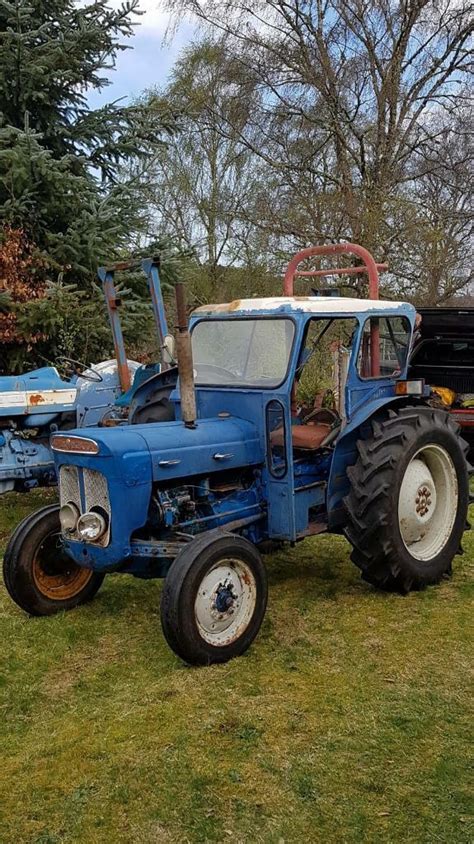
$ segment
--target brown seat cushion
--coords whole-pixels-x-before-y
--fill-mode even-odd
[[[292,440],[293,448],[311,450],[318,449],[331,431],[331,425],[323,423],[319,423],[314,425],[296,425],[292,426]],[[271,446],[283,446],[283,428],[277,428],[270,435]]]

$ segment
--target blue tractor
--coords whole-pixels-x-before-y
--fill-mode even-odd
[[[48,366],[17,376],[0,376],[0,494],[13,490],[26,491],[34,487],[56,483],[54,460],[49,444],[49,437],[54,431],[108,424],[128,418],[128,410],[133,404],[135,420],[140,420],[140,412],[147,422],[153,409],[152,419],[167,418],[163,398],[160,393],[161,404],[157,405],[154,377],[161,372],[162,364],[143,365],[127,360],[118,312],[120,303],[114,283],[114,271],[134,268],[138,262],[128,262],[100,268],[99,273],[106,299],[113,335],[116,358],[92,366],[67,358],[58,359],[57,365],[70,371],[69,378],[62,377],[55,366]],[[141,265],[147,277],[160,343],[163,349],[164,370],[171,369],[167,352],[169,340],[159,276],[159,258],[143,259]],[[173,369],[163,378],[172,385],[176,383]]]
[[[421,379],[410,379],[407,368],[416,312],[410,304],[372,299],[291,295],[296,263],[291,264],[284,297],[246,300],[197,308],[188,328],[181,284],[177,286],[177,346],[179,383],[171,394],[176,419],[155,424],[56,432],[50,440],[59,477],[60,504],[42,508],[23,521],[11,537],[4,559],[5,584],[13,600],[31,615],[45,615],[77,606],[93,597],[108,572],[121,572],[144,578],[165,577],[161,603],[162,628],[168,644],[182,659],[195,665],[223,662],[246,651],[258,633],[267,605],[267,579],[261,552],[273,543],[294,543],[323,532],[344,533],[352,546],[352,558],[366,580],[381,589],[405,592],[432,584],[449,575],[467,523],[468,485],[466,446],[448,413],[430,406],[429,390]],[[296,258],[352,252],[360,259],[355,272],[368,274],[374,296],[378,269],[370,254],[355,244],[307,249]],[[308,403],[308,383],[317,383],[313,400]]]

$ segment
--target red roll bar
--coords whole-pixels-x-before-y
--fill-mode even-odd
[[[379,271],[387,269],[387,264],[376,263],[370,252],[360,245],[351,243],[341,243],[322,246],[312,246],[299,251],[289,262],[284,279],[284,296],[294,296],[294,281],[296,277],[310,276],[315,277],[323,277],[331,275],[349,275],[363,273],[367,274],[369,283],[369,299],[379,299]],[[358,256],[364,262],[360,266],[329,269],[306,270],[298,271],[297,267],[304,259],[315,256],[332,256],[341,254],[349,254]]]
[[[299,251],[289,262],[284,278],[284,286],[283,291],[285,296],[294,296],[294,281],[296,277],[324,277],[332,275],[348,275],[364,273],[368,275],[369,289],[369,299],[379,299],[379,271],[387,270],[387,264],[376,263],[370,252],[360,245],[351,243],[340,243],[321,246],[312,246]],[[298,271],[297,267],[303,260],[315,256],[332,256],[341,254],[348,254],[355,255],[364,262],[359,266],[328,269],[306,270]],[[372,324],[371,331],[371,377],[380,377],[380,363],[379,330],[378,326]]]

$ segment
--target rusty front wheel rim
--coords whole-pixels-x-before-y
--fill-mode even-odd
[[[34,584],[43,597],[56,601],[64,601],[75,597],[86,587],[93,575],[93,571],[79,566],[72,560],[61,554],[61,549],[56,546],[57,557],[54,561],[54,567],[58,569],[55,573],[47,572],[40,558],[41,552],[45,550],[46,544],[58,539],[58,535],[52,535],[45,540],[37,550],[32,563],[32,573]]]

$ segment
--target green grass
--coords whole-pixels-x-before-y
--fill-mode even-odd
[[[10,602],[3,587],[0,592],[0,747],[0,841],[30,844],[164,842],[378,842],[472,842],[472,726],[471,699],[472,635],[473,535],[466,534],[464,557],[457,559],[452,580],[406,598],[378,593],[363,583],[349,560],[347,543],[341,538],[323,536],[268,558],[270,593],[268,612],[260,637],[245,656],[226,665],[199,669],[186,668],[165,645],[159,622],[160,583],[110,575],[93,603],[70,613],[46,619],[30,619]],[[4,496],[0,505],[0,546],[22,515],[48,499],[47,492],[24,496]]]

